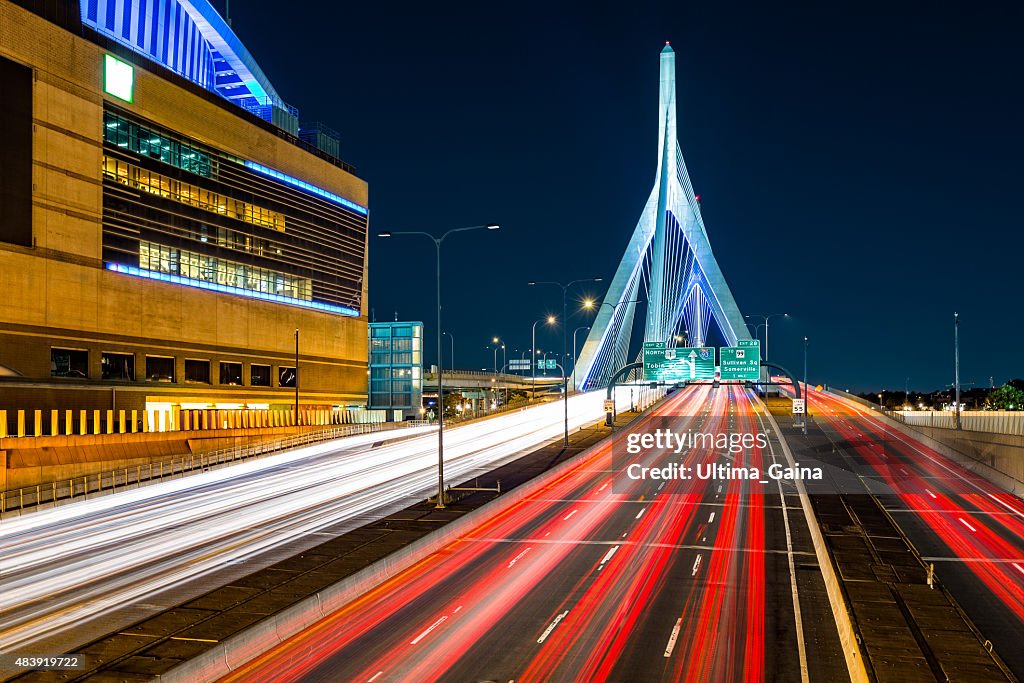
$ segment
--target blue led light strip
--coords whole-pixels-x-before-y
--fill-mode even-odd
[[[248,160],[243,163],[248,169],[301,189],[338,204],[364,215],[368,214],[367,208],[350,201],[328,191],[260,164]]]
[[[144,278],[218,292],[237,295],[260,300],[297,306],[305,308],[355,317],[359,317],[359,312],[350,308],[325,303],[294,298],[208,282],[116,263],[106,263],[106,268],[112,271]]]

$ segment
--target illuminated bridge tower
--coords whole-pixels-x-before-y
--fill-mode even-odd
[[[743,318],[713,254],[677,139],[676,118],[675,54],[667,43],[660,56],[659,119],[658,163],[655,183],[579,357],[575,372],[578,385],[588,390],[606,384],[614,371],[629,361],[630,340],[637,303],[646,301],[645,341],[665,341],[669,348],[687,343],[691,346],[703,346],[713,323],[729,345],[749,337]]]

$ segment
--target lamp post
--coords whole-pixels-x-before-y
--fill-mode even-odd
[[[954,313],[954,349],[955,371],[955,403],[954,407],[955,417],[955,430],[962,430],[961,422],[960,405],[960,383],[959,360],[959,339],[958,335],[959,329],[959,318],[958,313]]]
[[[771,318],[779,317],[788,318],[790,314],[786,313],[775,313],[777,314],[763,315],[748,315],[744,317],[751,318],[762,319],[764,320],[765,334],[765,343],[764,360],[769,361],[768,350],[768,340],[769,322]]]
[[[441,348],[442,333],[441,300],[441,245],[448,236],[454,233],[478,230],[497,230],[500,226],[496,224],[486,224],[448,230],[439,237],[427,232],[419,231],[406,231],[394,232],[386,231],[378,233],[378,237],[386,238],[398,236],[421,236],[429,239],[435,244],[436,258],[436,301],[437,305],[436,324],[436,336],[438,359],[438,399],[439,403],[438,420],[438,494],[436,507],[440,509],[445,507],[444,503],[443,446],[444,412],[443,399],[443,356]]]
[[[592,329],[588,326],[582,326],[575,329],[573,333],[573,366],[574,370],[573,377],[573,384],[574,394],[577,390],[575,371],[575,365],[577,356],[577,352],[576,335],[578,331],[583,330],[588,330]]]
[[[807,381],[807,368],[808,350],[809,342],[808,337],[804,336],[804,370],[803,375],[804,393],[805,405],[803,419],[803,432],[806,436],[808,427],[807,425],[809,414],[809,391]]]
[[[554,324],[556,320],[555,316],[550,316],[534,321],[532,328],[531,370],[532,372],[531,399],[535,399],[536,377],[536,357],[539,352],[536,349],[536,327],[538,323],[545,322],[548,324]]]
[[[562,283],[554,281],[532,281],[527,284],[531,286],[540,285],[553,285],[562,289],[562,306],[563,310],[562,327],[563,331],[562,338],[563,395],[564,411],[564,436],[563,445],[567,448],[569,444],[568,433],[568,378],[565,373],[567,349],[568,322],[567,311],[567,292],[572,285],[585,282],[601,282],[603,278],[584,278]]]
[[[505,344],[496,336],[492,338],[494,362],[494,378],[492,381],[492,385],[496,385],[498,372],[497,359],[497,351],[500,347],[503,353],[503,364],[502,368],[504,369],[504,365],[506,360],[505,355]],[[498,387],[492,386],[492,393]],[[507,398],[506,403],[507,405]]]
[[[600,307],[607,306],[613,309],[612,318],[612,349],[611,366],[615,365],[615,350],[617,343],[617,326],[616,322],[617,316],[617,309],[621,304],[638,303],[642,300],[636,299],[634,300],[621,301],[615,304],[607,302],[601,302]],[[615,368],[611,367],[609,377],[615,372]],[[591,305],[584,307],[593,308],[593,302],[590,302]]]

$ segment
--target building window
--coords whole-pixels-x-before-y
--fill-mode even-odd
[[[204,177],[213,177],[211,159],[208,153],[188,144],[147,128],[110,112],[104,112],[104,142],[125,149],[142,156],[152,158]]]
[[[185,359],[185,381],[187,382],[211,384],[210,367],[210,362],[206,360]]]
[[[267,365],[262,365],[252,364],[250,374],[251,380],[250,384],[253,386],[271,386],[271,366]]]
[[[147,241],[139,241],[139,267],[146,270],[181,276],[200,281],[214,282],[221,285],[308,301],[312,301],[312,283],[310,279],[286,274],[255,266],[243,264]]]
[[[286,219],[282,213],[253,205],[201,187],[144,169],[138,166],[110,156],[103,156],[103,172],[106,177],[127,186],[158,196],[262,227],[270,228],[282,232],[286,229]],[[265,240],[261,245],[245,244],[251,237],[223,228],[220,229],[237,236],[236,243],[231,247],[253,251],[256,245],[262,250],[266,248]]]
[[[56,377],[88,378],[88,351],[75,349],[51,348],[51,376]]]
[[[173,357],[151,356],[146,356],[146,379],[151,381],[166,382],[175,382],[175,360]]]
[[[225,385],[242,385],[242,363],[220,362],[220,384]]]
[[[294,367],[279,367],[279,387],[296,387],[296,372]]]
[[[103,352],[101,362],[102,379],[107,380],[120,380],[135,381],[135,355],[128,353],[111,353]]]

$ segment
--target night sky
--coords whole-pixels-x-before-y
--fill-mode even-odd
[[[340,132],[343,156],[370,185],[371,230],[436,230],[495,221],[503,229],[457,236],[444,245],[445,330],[454,333],[457,368],[491,367],[490,338],[497,334],[513,349],[529,348],[530,324],[547,312],[560,313],[559,290],[528,288],[526,281],[612,276],[654,181],[657,149],[658,55],[667,39],[676,51],[680,141],[714,251],[743,313],[789,312],[792,319],[772,321],[771,358],[799,372],[804,334],[810,338],[810,380],[859,389],[928,389],[953,381],[953,311],[961,313],[962,380],[980,385],[1022,376],[1021,255],[1024,251],[1024,56],[1024,5],[1018,2],[921,4],[676,2],[484,3],[256,2],[233,2],[233,26],[280,93],[308,119],[319,119]],[[425,320],[428,362],[434,357],[433,247],[426,240],[370,238],[370,305],[377,320]],[[560,348],[558,332],[545,332],[537,342],[543,350]],[[590,322],[582,313],[571,319],[573,328]]]

